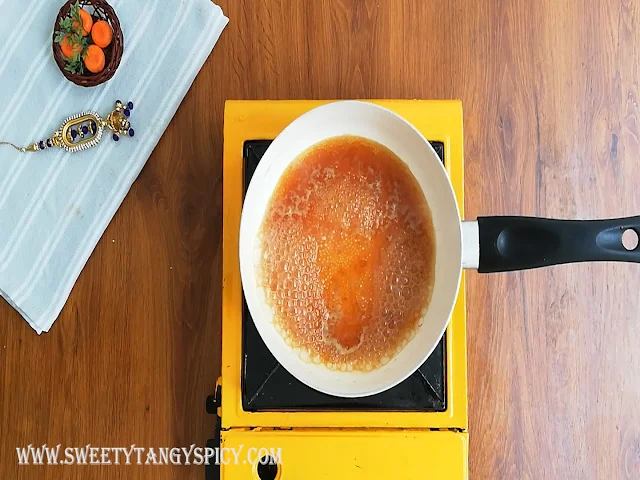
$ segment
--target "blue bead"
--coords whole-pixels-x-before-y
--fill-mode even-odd
[[[124,115],[127,117],[131,116],[130,115],[130,113],[129,109],[125,108],[123,111]]]
[[[118,140],[119,142],[119,136],[117,134],[113,134],[113,140],[117,142]]]
[[[88,135],[88,127],[86,126],[82,126],[81,129],[82,129],[82,133],[86,135],[87,133]]]
[[[45,147],[45,145],[43,141],[40,141],[39,144],[38,143],[40,149],[43,150]]]
[[[130,101],[131,102],[128,102],[127,106],[129,110],[132,110],[134,108],[134,104]]]
[[[71,129],[71,135],[72,139],[75,139],[77,136],[77,131],[75,129]]]
[[[130,128],[128,132],[128,135],[131,137],[133,137],[135,133],[133,128]]]
[[[50,148],[52,147],[52,143],[51,139],[47,139],[46,142],[47,147]]]

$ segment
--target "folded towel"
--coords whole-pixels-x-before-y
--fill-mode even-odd
[[[119,69],[109,82],[94,88],[77,87],[63,77],[52,57],[51,43],[55,19],[63,0],[0,0],[0,36],[7,40],[0,52],[0,139],[22,146],[49,137],[68,116],[88,110],[105,115],[113,109],[116,100],[135,103],[130,119],[136,135],[114,142],[107,133],[98,147],[77,153],[67,153],[57,147],[33,153],[20,153],[7,146],[0,146],[0,293],[39,334],[48,331],[60,313],[84,265],[160,138],[228,22],[221,9],[209,0],[109,0],[119,18],[124,36],[124,53]]]

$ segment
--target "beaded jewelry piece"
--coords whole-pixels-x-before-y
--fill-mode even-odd
[[[126,105],[118,100],[115,104],[115,109],[104,119],[94,111],[87,111],[68,117],[59,129],[54,132],[49,138],[33,143],[26,147],[19,147],[9,142],[0,142],[0,145],[9,145],[22,152],[35,152],[58,146],[68,152],[82,151],[95,146],[101,141],[106,127],[113,132],[112,137],[117,143],[122,135],[133,137],[135,132],[130,123],[129,118],[134,106],[130,100]]]

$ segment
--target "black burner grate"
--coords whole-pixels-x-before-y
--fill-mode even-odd
[[[410,377],[392,389],[369,397],[354,399],[333,397],[319,392],[303,384],[290,374],[277,362],[264,343],[255,326],[243,296],[243,351],[242,392],[243,410],[249,411],[341,410],[394,411],[446,411],[446,357],[444,336],[428,360]],[[260,160],[270,144],[270,140],[245,141],[244,150],[244,190],[246,190]],[[444,163],[444,145],[440,142],[430,142]]]

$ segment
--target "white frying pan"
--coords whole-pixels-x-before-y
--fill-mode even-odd
[[[576,221],[518,217],[482,217],[472,222],[462,222],[453,190],[441,161],[427,140],[410,124],[395,113],[374,104],[355,101],[340,101],[318,107],[296,119],[274,140],[261,160],[247,190],[241,218],[239,252],[241,277],[246,300],[258,332],[278,362],[297,379],[320,392],[341,397],[359,397],[372,395],[393,387],[405,379],[424,363],[438,343],[447,327],[458,292],[462,268],[476,269],[480,272],[501,272],[583,261],[617,261],[640,262],[640,249],[628,250],[621,244],[624,230],[640,231],[640,217],[593,221]],[[437,255],[433,296],[427,312],[415,336],[398,355],[381,368],[367,373],[332,371],[323,366],[304,362],[273,328],[273,314],[257,281],[255,269],[259,261],[261,247],[258,235],[268,202],[284,170],[300,154],[316,143],[331,137],[350,134],[365,137],[386,146],[407,164],[421,186],[431,210],[436,234]]]

